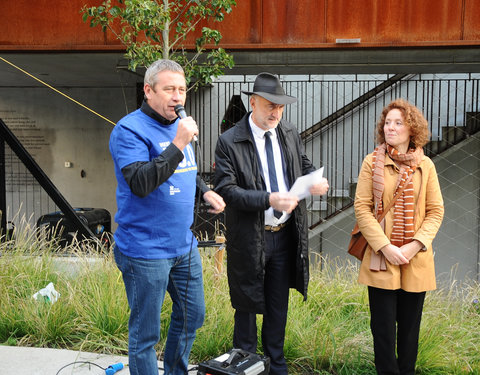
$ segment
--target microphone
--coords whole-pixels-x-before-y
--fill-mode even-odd
[[[105,370],[105,374],[108,375],[112,375],[119,371],[123,369],[124,367],[123,363],[117,363],[112,365],[111,365],[106,369]]]
[[[184,106],[180,104],[177,104],[174,108],[174,110],[178,117],[182,119],[188,117],[185,110]],[[197,142],[198,140],[197,136],[195,134],[193,137],[193,141]]]

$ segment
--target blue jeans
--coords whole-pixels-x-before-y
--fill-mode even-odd
[[[201,259],[197,248],[182,256],[168,259],[156,259],[150,260],[127,257],[115,246],[114,253],[116,264],[122,273],[129,305],[131,310],[129,321],[129,370],[132,375],[158,375],[157,357],[154,347],[160,339],[160,317],[166,291],[169,293],[173,302],[170,326],[168,332],[164,355],[164,367],[166,375],[187,374],[188,360],[197,329],[202,326],[205,315],[205,308]]]

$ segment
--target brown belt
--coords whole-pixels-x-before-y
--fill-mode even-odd
[[[287,221],[276,226],[269,225],[265,225],[265,231],[275,232],[279,231],[284,228],[289,224],[289,223],[288,219]]]

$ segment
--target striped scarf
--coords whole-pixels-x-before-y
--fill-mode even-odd
[[[384,143],[376,148],[373,154],[373,188],[374,202],[376,209],[376,216],[379,217],[383,212],[383,206],[382,199],[384,187],[384,174],[385,150],[392,160],[396,161],[400,169],[396,185],[395,193],[402,188],[405,183],[415,171],[418,165],[424,156],[423,148],[409,149],[406,154],[401,154],[393,147]],[[397,199],[394,205],[394,219],[392,235],[390,239],[391,243],[399,247],[411,241],[414,235],[414,196],[413,179],[411,179],[401,195]]]

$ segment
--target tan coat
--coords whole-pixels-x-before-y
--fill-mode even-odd
[[[373,212],[372,167],[372,153],[365,158],[359,175],[354,206],[359,228],[369,244],[360,268],[358,283],[379,288],[392,290],[401,289],[410,292],[418,292],[434,290],[436,286],[432,242],[441,224],[444,212],[443,201],[435,167],[430,158],[425,157],[415,172],[413,179],[415,195],[415,233],[414,238],[422,243],[427,251],[420,251],[405,265],[393,265],[386,261],[387,271],[371,271],[369,267],[372,249],[377,252],[381,248],[390,243],[389,239],[392,233],[394,207],[388,212],[385,218],[385,233],[375,218]],[[399,170],[386,153],[385,161],[384,180],[385,188],[383,198],[383,206],[386,207],[392,199],[398,175]]]

